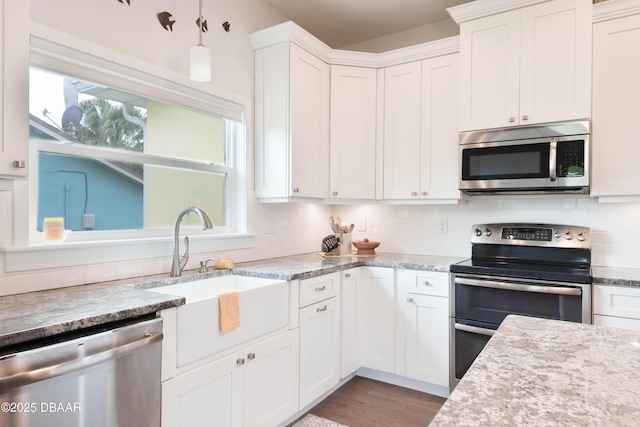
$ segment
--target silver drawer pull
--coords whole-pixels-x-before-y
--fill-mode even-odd
[[[432,286],[430,282],[425,280],[425,281],[422,282],[422,284],[423,286],[428,287]]]
[[[346,273],[345,276],[345,278],[351,278],[351,274],[350,273]]]
[[[407,298],[407,302],[412,303],[414,302],[414,299],[412,298]]]
[[[324,285],[320,287],[316,287],[315,290],[317,292],[321,292],[325,290],[326,290],[326,285]]]
[[[322,306],[324,307],[320,307],[316,309],[317,312],[321,312],[326,311],[328,307],[327,306],[327,305]]]

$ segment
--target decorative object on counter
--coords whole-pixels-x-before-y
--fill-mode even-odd
[[[219,259],[215,262],[214,269],[221,270],[226,269],[230,270],[234,268],[235,264],[233,260],[231,259]]]
[[[333,234],[324,237],[322,241],[321,248],[322,252],[328,255],[330,254],[339,255],[339,242],[337,237]]]
[[[352,242],[353,246],[354,246],[358,249],[356,255],[375,255],[375,250],[380,244],[380,242],[370,241],[367,239],[362,239],[364,240],[359,240]]]
[[[342,220],[340,216],[336,217],[330,216],[329,221],[331,227],[336,236],[339,246],[339,253],[334,255],[351,255],[352,251],[351,246],[351,234],[356,224],[347,225],[342,223]]]
[[[217,295],[219,303],[219,322],[220,332],[224,333],[234,329],[240,326],[239,299],[239,291],[231,290],[222,292]]]
[[[67,231],[64,227],[64,217],[45,217],[43,221],[44,241],[51,243],[59,243],[65,240],[67,235]]]

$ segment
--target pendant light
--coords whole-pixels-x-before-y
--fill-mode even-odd
[[[197,46],[190,47],[190,76],[191,80],[201,82],[206,82],[211,80],[211,54],[209,49],[203,45],[202,39],[203,37],[203,29],[202,0],[199,0],[199,17],[198,21],[199,33],[199,41]]]

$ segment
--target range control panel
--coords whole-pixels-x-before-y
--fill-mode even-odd
[[[548,224],[499,223],[492,224],[476,224],[472,226],[471,239],[471,243],[486,244],[518,245],[533,246],[562,247],[591,249],[590,234],[590,228],[579,226]]]

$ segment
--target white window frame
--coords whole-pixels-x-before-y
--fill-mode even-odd
[[[140,60],[32,22],[31,35],[31,65],[49,71],[76,77],[145,96],[152,99],[232,120],[242,125],[224,127],[228,138],[235,141],[235,146],[227,152],[229,167],[201,162],[202,171],[230,171],[226,190],[228,209],[225,228],[204,232],[195,228],[188,228],[191,253],[234,250],[253,247],[255,236],[246,232],[247,165],[247,135],[251,135],[251,103],[249,99],[223,91],[209,84],[196,84],[183,76]],[[31,230],[35,230],[37,193],[33,191],[33,181],[37,181],[37,151],[30,148],[30,179],[14,182],[14,246],[5,249],[5,272],[84,265],[94,263],[153,259],[172,256],[173,227],[165,229],[75,232],[72,239],[56,245],[37,244],[32,237]],[[194,162],[136,152],[137,159],[152,159],[154,163],[176,168],[187,163],[193,168]],[[59,144],[55,151],[64,154],[81,155],[86,149],[77,145]],[[132,161],[132,154],[104,150],[105,159]]]

